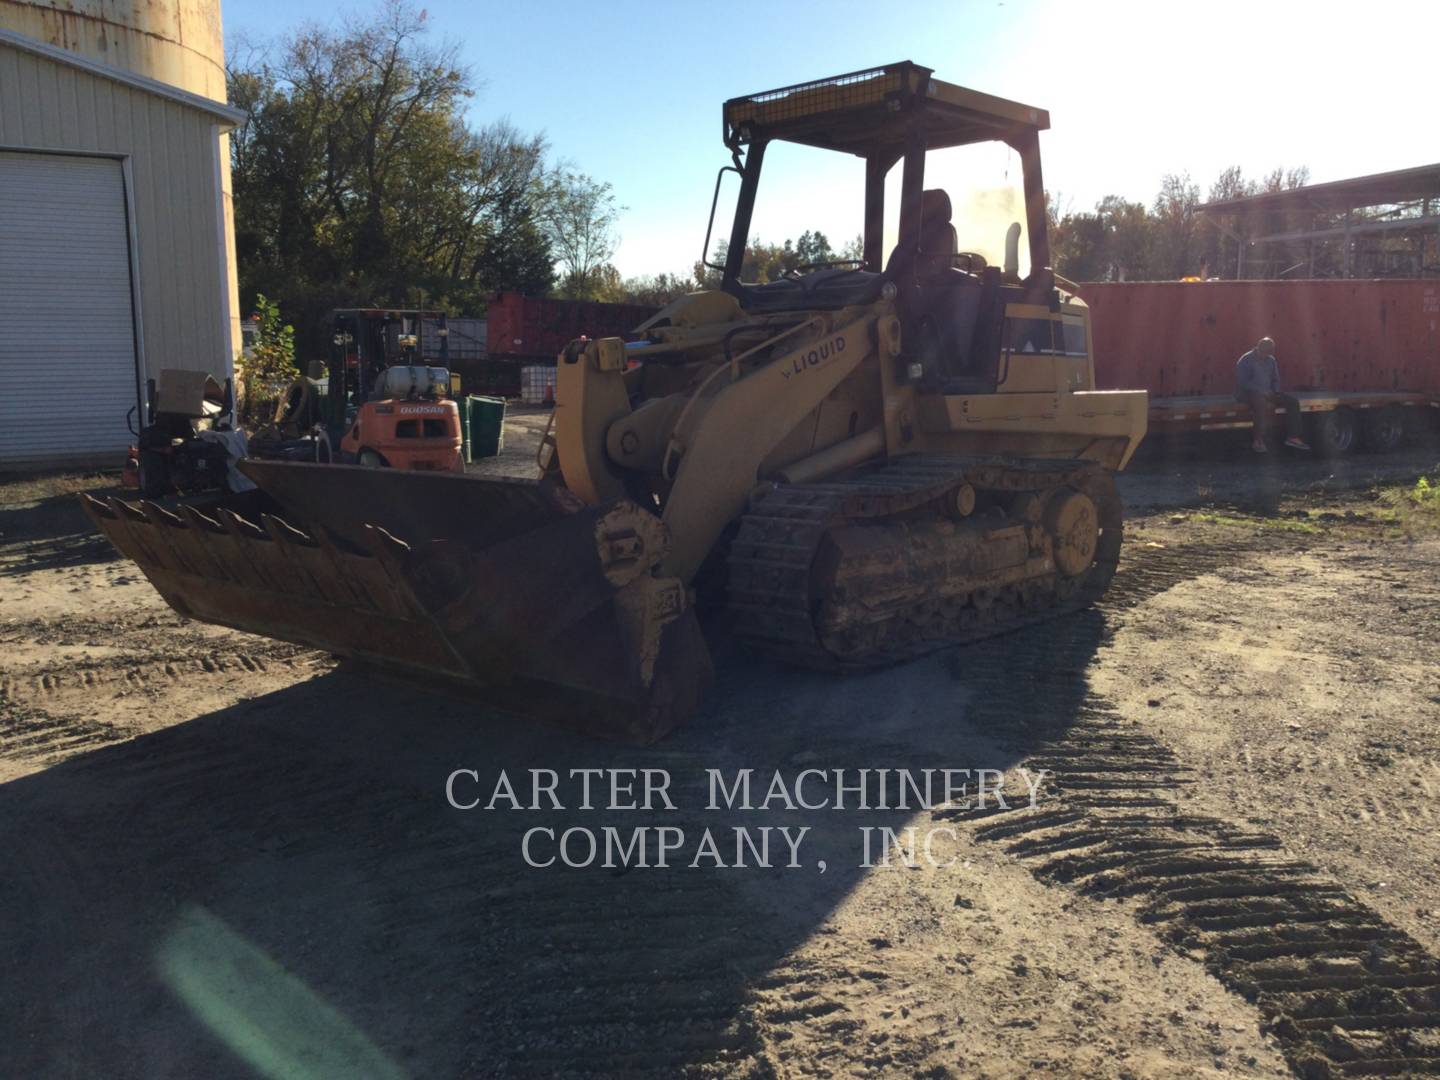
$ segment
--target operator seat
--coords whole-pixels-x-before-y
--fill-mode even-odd
[[[956,230],[952,222],[952,208],[949,196],[943,189],[931,189],[922,191],[920,243],[920,262],[917,268],[922,276],[929,277],[942,275],[953,266],[955,256],[958,252],[958,239]]]
[[[919,249],[914,265],[916,276],[923,279],[942,277],[954,265],[954,257],[958,252],[958,237],[952,222],[952,208],[949,196],[943,189],[930,189],[922,191]],[[894,276],[909,255],[901,243],[893,250],[886,268],[887,274]]]
[[[925,387],[949,393],[993,392],[996,376],[993,359],[1003,304],[999,299],[999,270],[988,267],[976,274],[955,267],[958,243],[949,196],[942,188],[922,191],[919,250],[912,264],[911,287],[901,292],[902,325],[908,324],[906,339],[912,342],[911,358],[921,362]],[[886,271],[893,276],[906,268],[901,247],[896,247]]]

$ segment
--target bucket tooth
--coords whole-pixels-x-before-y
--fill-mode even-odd
[[[101,527],[121,551],[135,560],[142,570],[152,567],[160,570],[172,568],[173,557],[168,557],[158,539],[156,531],[140,508],[112,497],[108,503],[115,516],[109,528]]]
[[[363,538],[367,548],[378,558],[387,558],[393,555],[399,556],[410,553],[410,545],[394,536],[385,529],[377,525],[366,525]]]
[[[273,541],[284,545],[311,547],[318,547],[317,542],[304,532],[291,526],[282,519],[267,513],[261,515],[261,525]]]
[[[184,527],[184,523],[180,517],[151,500],[142,500],[139,504],[140,510],[145,519],[157,525],[178,527]]]
[[[112,497],[109,502],[117,517],[123,520],[135,522],[144,522],[148,520],[138,506]]]
[[[114,513],[106,503],[86,493],[81,493],[82,508],[94,519],[110,520],[114,518]]]
[[[220,573],[219,568],[208,553],[208,545],[192,530],[184,519],[154,502],[146,500],[140,503],[141,512],[152,527],[150,534],[164,549],[173,566],[188,573],[203,577]]]
[[[227,535],[219,522],[206,516],[187,504],[177,508],[187,527],[187,542],[194,561],[201,561],[208,569],[208,573],[220,579],[233,582],[240,579],[235,567],[233,558],[225,541]]]
[[[218,521],[204,514],[194,507],[184,503],[179,508],[179,512],[190,526],[200,532],[215,534],[223,534],[224,530]]]
[[[266,535],[260,528],[229,509],[223,507],[219,510],[221,526],[238,537],[260,540],[264,539]]]

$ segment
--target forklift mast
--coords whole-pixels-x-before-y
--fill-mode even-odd
[[[332,438],[338,440],[346,429],[354,412],[370,398],[378,381],[388,367],[423,365],[449,367],[448,333],[445,312],[414,309],[337,309],[332,314],[332,335],[322,419]],[[432,339],[427,339],[424,325],[428,321],[437,324]]]

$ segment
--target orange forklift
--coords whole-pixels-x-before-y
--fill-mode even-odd
[[[458,405],[449,399],[448,332],[444,313],[415,310],[345,309],[334,311],[327,426],[332,440],[338,436],[341,461],[365,466],[434,471],[463,471],[462,438]],[[424,328],[428,320],[437,330],[427,341]]]
[[[457,403],[449,399],[449,371],[439,367],[405,365],[388,367],[376,383],[377,399],[366,401],[347,416],[347,424],[340,441],[339,460],[369,467],[390,467],[398,469],[463,472],[462,437]]]
[[[307,433],[299,438],[251,441],[254,456],[425,471],[464,471],[459,407],[450,397],[452,390],[448,361],[446,317],[443,313],[414,310],[342,309],[334,311],[329,365],[294,384],[279,420],[279,429]],[[424,330],[427,322],[434,328],[428,341]]]

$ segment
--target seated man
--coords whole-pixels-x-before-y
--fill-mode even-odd
[[[1263,336],[1253,350],[1240,357],[1236,364],[1235,399],[1251,407],[1254,424],[1252,448],[1255,452],[1267,452],[1265,433],[1276,406],[1286,409],[1287,433],[1285,445],[1298,450],[1310,450],[1309,445],[1300,437],[1301,421],[1299,401],[1292,395],[1281,393],[1273,339]]]

